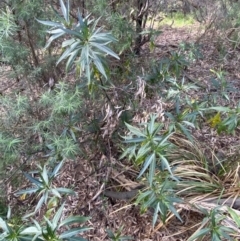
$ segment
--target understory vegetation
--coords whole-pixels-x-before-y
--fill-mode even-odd
[[[66,240],[157,240],[156,235],[173,223],[176,229],[170,231],[169,240],[181,239],[186,240],[240,240],[240,234],[240,98],[239,52],[240,48],[240,2],[227,0],[199,1],[190,0],[174,1],[146,0],[120,1],[97,0],[93,1],[57,0],[7,0],[0,2],[0,65],[1,71],[0,94],[0,192],[0,240],[14,241],[37,240],[51,241]],[[129,203],[141,215],[148,215],[151,221],[146,235],[124,223],[124,218],[113,211],[120,220],[112,222],[110,217],[102,227],[101,218],[118,200],[108,200],[104,195],[104,190],[113,189],[117,192],[135,190],[137,186],[142,186]],[[195,34],[184,41],[172,43],[173,35],[181,30]],[[188,226],[186,219],[191,219],[191,215],[197,215],[198,219],[192,226]],[[178,231],[178,226],[185,226],[185,231]],[[102,209],[94,209],[101,202]],[[122,203],[118,210],[126,208]],[[93,215],[99,212],[98,219]],[[187,236],[180,236],[187,231]]]

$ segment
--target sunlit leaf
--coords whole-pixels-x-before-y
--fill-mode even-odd
[[[207,121],[207,123],[209,123],[212,128],[216,127],[217,125],[221,123],[221,116],[219,111],[218,113]]]

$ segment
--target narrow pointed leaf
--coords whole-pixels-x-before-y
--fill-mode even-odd
[[[19,234],[31,235],[32,233],[32,235],[35,234],[41,234],[41,228],[40,230],[36,227],[32,226],[34,227],[29,227],[27,228],[20,232],[22,233]]]
[[[233,210],[235,209],[229,208],[228,207],[228,211],[232,218],[239,228],[240,228],[240,216]]]
[[[0,216],[0,225],[1,229],[2,229],[7,232],[8,232],[8,228],[6,223]]]
[[[218,107],[214,107],[204,108],[207,110],[214,110],[222,112],[230,112],[231,110],[231,109],[227,107],[220,106]]]
[[[130,125],[127,123],[125,123],[125,124],[130,131],[137,136],[147,137],[145,135],[145,134],[142,133],[140,129]]]
[[[162,161],[162,166],[167,169],[172,176],[173,176],[173,174],[171,170],[171,168],[168,161],[167,160],[163,155],[160,155],[161,163]]]
[[[52,36],[48,39],[46,44],[44,48],[45,49],[47,49],[50,45],[52,41],[64,35],[65,33],[64,32],[62,33],[56,34]]]
[[[75,42],[77,41],[73,38],[71,39],[70,39],[63,41],[62,46],[62,48],[66,48],[64,47],[71,45]]]
[[[60,23],[49,21],[39,20],[37,19],[38,22],[44,25],[50,26],[53,27],[62,27],[62,24]]]
[[[58,27],[61,29],[66,33],[70,35],[72,35],[76,37],[81,39],[81,35],[82,37],[81,33],[74,30],[66,29],[68,28]]]
[[[62,167],[64,163],[63,159],[54,169],[50,177],[53,178],[51,177],[56,177],[59,171]]]
[[[66,21],[68,22],[67,15],[68,15],[67,10],[63,1],[64,0],[60,0],[61,10]]]
[[[56,226],[59,221],[61,217],[64,207],[65,203],[64,202],[60,208],[59,208],[52,221]]]
[[[90,218],[91,217],[76,216],[71,216],[73,217],[69,217],[62,221],[59,225],[59,227],[72,224],[75,223],[83,223],[89,220]]]
[[[102,61],[98,61],[100,60],[96,58],[93,59],[95,65],[100,73],[107,79],[107,76],[104,68],[101,62]]]
[[[42,185],[42,182],[37,179],[33,178],[32,176],[27,173],[24,173],[24,176],[31,181],[31,182],[39,187],[42,187],[43,183]]]
[[[117,59],[120,59],[118,55],[115,53],[109,48],[105,46],[92,42],[91,41],[91,45],[96,47],[96,48],[101,50],[105,53],[112,56],[113,57]]]
[[[176,209],[175,210],[174,206],[170,204],[171,205],[168,205],[169,210],[183,223],[183,221],[180,216]]]
[[[149,178],[148,178],[150,186],[152,186],[153,180],[155,174],[156,168],[156,157],[155,154],[150,165],[149,172]]]
[[[71,195],[76,195],[76,194],[72,189],[64,188],[63,188],[59,187],[61,188],[56,188],[54,189],[61,193],[65,193]]]
[[[208,234],[210,232],[210,228],[204,228],[200,230],[199,230],[192,235],[187,241],[194,241],[195,239],[203,237],[203,236]]]
[[[155,153],[152,153],[151,155],[147,157],[144,163],[144,165],[138,176],[138,178],[140,178],[149,166],[151,163],[151,162],[155,160]]]
[[[61,196],[59,192],[55,189],[53,189],[55,188],[51,189],[51,191],[53,194],[55,196],[59,198],[61,198]]]
[[[52,35],[60,34],[60,33],[64,34],[65,33],[62,29],[58,28],[57,29],[49,30],[46,32]]]
[[[47,172],[46,165],[44,165],[41,175],[45,184],[45,185],[49,185],[48,170]]]
[[[80,50],[80,48],[77,49],[71,53],[66,64],[66,70],[68,73],[69,67],[70,69],[76,57]]]
[[[63,239],[71,237],[78,234],[89,230],[93,228],[87,227],[77,227],[79,228],[74,228],[63,233],[58,237],[61,239]]]
[[[174,134],[174,132],[171,132],[171,133],[167,135],[163,138],[162,139],[160,143],[159,144],[160,146],[164,144],[170,136]]]
[[[78,14],[77,17],[78,15],[78,20],[81,26],[82,25],[84,24],[83,19],[80,13],[79,8],[78,10]]]
[[[38,202],[37,206],[35,207],[35,211],[34,212],[38,211],[42,206],[44,202],[44,195],[43,195]]]
[[[30,189],[21,190],[15,193],[17,195],[26,194],[30,194],[35,193],[40,189],[36,188],[28,188]]]

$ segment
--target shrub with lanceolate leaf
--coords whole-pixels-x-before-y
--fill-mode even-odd
[[[0,240],[9,241],[34,241],[32,240],[39,241],[64,241],[62,240],[71,241],[85,241],[87,240],[79,236],[79,234],[91,229],[92,228],[86,227],[78,227],[70,228],[69,226],[73,224],[80,224],[89,220],[89,217],[75,216],[70,216],[61,221],[60,222],[64,208],[64,203],[58,210],[54,216],[51,220],[44,216],[44,221],[40,223],[34,219],[32,220],[33,224],[32,223],[31,227],[29,222],[28,225],[20,224],[21,225],[15,224],[11,224],[10,211],[8,215],[8,220],[3,220],[0,216],[0,225],[1,229],[0,234]],[[63,227],[68,229],[66,231],[62,231]]]
[[[97,25],[100,19],[94,20],[89,20],[90,15],[84,18],[83,19],[78,10],[78,20],[77,24],[73,24],[69,14],[70,8],[69,0],[68,0],[66,6],[63,1],[64,0],[60,0],[61,8],[64,19],[61,23],[48,21],[37,20],[42,24],[52,27],[48,32],[51,36],[48,41],[45,47],[46,48],[50,45],[52,41],[66,34],[73,37],[62,42],[62,48],[65,50],[57,62],[57,64],[63,60],[68,59],[66,66],[67,72],[75,63],[77,72],[81,76],[85,75],[87,78],[87,85],[91,87],[94,75],[99,75],[99,73],[107,79],[106,64],[105,65],[106,56],[109,55],[115,58],[119,59],[118,55],[113,52],[107,45],[117,40],[109,33],[103,32],[102,31],[103,28],[97,28]]]
[[[37,194],[38,198],[39,196],[40,198],[35,208],[34,212],[27,215],[24,217],[30,216],[34,214],[41,208],[43,204],[47,204],[49,198],[51,198],[56,197],[60,199],[61,198],[61,194],[68,194],[72,195],[76,193],[70,189],[61,187],[59,188],[54,186],[52,182],[54,178],[58,175],[58,173],[64,162],[62,160],[54,169],[52,172],[47,171],[46,164],[43,168],[39,166],[40,171],[39,169],[38,175],[39,173],[39,178],[35,178],[30,175],[31,174],[25,173],[24,172],[25,177],[30,181],[31,181],[34,186],[34,187],[24,190],[22,190],[16,193],[17,195],[26,194]]]

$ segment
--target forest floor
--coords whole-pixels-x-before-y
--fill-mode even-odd
[[[140,208],[129,201],[114,200],[103,196],[102,192],[107,188],[117,190],[128,190],[132,187],[138,185],[135,180],[137,174],[133,167],[126,161],[119,161],[113,153],[106,155],[95,153],[102,153],[95,150],[89,161],[80,157],[75,162],[69,161],[65,164],[56,184],[56,186],[67,187],[73,187],[78,195],[67,197],[66,205],[70,209],[65,212],[92,217],[87,225],[94,228],[84,235],[90,240],[97,241],[110,240],[106,233],[106,228],[116,232],[122,227],[121,235],[130,236],[137,241],[177,241],[186,240],[196,229],[196,224],[202,221],[202,216],[198,213],[186,210],[182,210],[180,213],[183,223],[174,217],[169,218],[165,226],[159,221],[155,227],[152,226],[152,215],[150,211],[140,215]],[[209,69],[219,70],[220,69],[226,71],[226,79],[239,91],[232,93],[233,98],[238,102],[240,98],[240,77],[239,64],[240,48],[233,49],[230,44],[221,38],[216,31],[210,31],[203,34],[198,25],[193,25],[188,27],[178,28],[173,28],[165,26],[157,40],[157,47],[154,53],[159,60],[170,52],[169,51],[176,50],[179,43],[186,42],[192,43],[198,41],[203,57],[202,59],[198,59],[187,68],[186,75],[191,79],[201,84],[209,85],[210,82],[214,75]],[[203,139],[206,145],[210,146],[214,149],[223,149],[230,151],[233,146],[240,145],[239,134],[234,137],[219,136],[213,131],[207,128],[206,132],[196,133],[195,135],[199,140]],[[144,46],[143,54],[149,51],[148,45]]]
[[[67,171],[64,171],[61,177],[62,183],[66,186],[75,186],[79,198],[69,200],[69,206],[74,213],[91,217],[91,225],[93,229],[87,236],[89,240],[109,240],[106,233],[106,228],[116,232],[122,227],[122,235],[130,236],[137,241],[175,241],[186,240],[196,229],[196,225],[202,221],[203,216],[199,213],[183,209],[180,213],[183,223],[174,217],[170,218],[164,226],[160,220],[155,227],[152,226],[152,212],[147,212],[141,215],[139,207],[133,204],[129,201],[114,200],[103,196],[102,192],[106,187],[115,190],[129,190],[129,186],[133,187],[138,184],[134,181],[137,174],[127,162],[117,160],[115,155],[109,153],[109,156],[101,155],[92,157],[90,162],[79,158],[78,165],[69,162],[66,166]],[[240,49],[234,49],[225,41],[219,37],[217,32],[211,32],[203,33],[199,30],[199,26],[193,26],[178,28],[173,28],[165,26],[157,40],[158,47],[155,51],[155,55],[160,59],[173,50],[182,42],[192,43],[198,41],[203,57],[190,65],[186,71],[187,76],[200,84],[204,84],[208,86],[211,80],[214,76],[210,69],[226,71],[226,78],[238,91],[232,94],[235,101],[239,101],[240,97],[240,80],[239,63]],[[240,134],[234,137],[230,137],[225,135],[217,136],[216,132],[208,128],[204,131],[196,132],[195,135],[199,140],[203,140],[205,144],[215,150],[223,150],[229,153],[233,147],[240,145]],[[144,46],[143,54],[149,51],[148,46]],[[99,170],[94,174],[95,167]],[[111,188],[108,184],[112,184]]]

